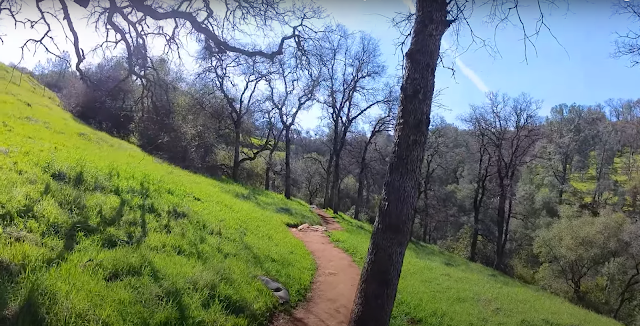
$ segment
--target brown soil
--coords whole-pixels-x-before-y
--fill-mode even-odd
[[[306,302],[302,304],[290,315],[280,314],[274,318],[272,326],[284,326],[288,325],[297,326],[323,326],[328,325],[332,326],[347,325],[350,315],[360,274],[360,270],[346,253],[334,246],[324,232],[311,229],[300,230],[292,228],[292,234],[302,241],[316,260],[317,270],[312,287],[311,293]],[[313,209],[321,217],[323,226],[330,230],[337,230],[341,229],[339,224],[334,221],[327,213],[319,209]]]

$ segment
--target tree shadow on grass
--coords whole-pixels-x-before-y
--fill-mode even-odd
[[[78,242],[77,236],[80,231],[86,235],[91,235],[96,234],[99,230],[98,226],[92,225],[86,218],[82,218],[74,221],[70,227],[65,231],[64,235],[64,239],[63,246],[56,255],[48,260],[47,265],[50,265],[59,262],[64,261],[68,255],[74,250]]]
[[[15,326],[13,325],[26,326],[32,326],[45,325],[45,317],[42,311],[40,302],[37,297],[37,289],[32,286],[27,292],[26,296],[22,302],[18,307],[5,309],[3,314],[0,317],[0,325]]]
[[[162,273],[157,268],[154,263],[150,261],[148,266],[151,270],[150,274],[153,281],[161,290],[161,293],[158,299],[164,302],[175,306],[179,320],[174,324],[181,324],[188,325],[190,318],[187,307],[185,305],[182,292],[173,284],[162,277]]]
[[[18,278],[21,272],[19,266],[13,262],[5,258],[0,258],[0,325],[8,324],[7,315],[11,291],[15,285]]]
[[[119,205],[115,212],[112,216],[108,217],[104,215],[102,211],[100,211],[100,221],[99,223],[101,227],[109,227],[118,224],[122,219],[123,218],[125,209],[127,205],[127,201],[122,197],[120,197],[120,200]]]
[[[243,191],[236,191],[233,195],[240,200],[250,202],[262,210],[288,216],[294,219],[296,222],[286,224],[290,227],[298,226],[303,223],[308,222],[306,216],[296,213],[295,210],[287,206],[275,204],[271,198],[267,198],[268,192],[264,190],[252,188],[250,188]]]
[[[344,216],[343,214],[331,214],[336,222],[338,222],[343,229],[347,230],[350,228],[356,229],[355,231],[364,233],[370,238],[372,231],[372,226],[363,222],[358,221],[352,218]]]
[[[233,292],[225,291],[220,287],[217,281],[206,283],[206,289],[209,294],[200,301],[200,306],[207,311],[215,305],[220,306],[227,314],[239,317],[245,317],[250,321],[254,321],[258,320],[258,315],[254,309],[252,304]],[[195,324],[195,321],[189,313],[189,309],[185,302],[185,288],[181,288],[168,279],[164,278],[161,271],[150,261],[149,266],[151,270],[150,274],[153,281],[160,289],[159,300],[169,304],[175,308],[178,316],[178,320],[172,321],[172,324],[181,325]]]

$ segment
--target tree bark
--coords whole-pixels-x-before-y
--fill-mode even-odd
[[[635,264],[635,272],[628,278],[624,288],[621,292],[618,297],[619,299],[618,304],[615,311],[612,316],[614,319],[618,320],[619,314],[622,309],[624,305],[627,301],[631,300],[632,296],[627,296],[627,294],[631,289],[631,288],[640,283],[640,281],[636,280],[637,277],[640,276],[640,263]]]
[[[335,214],[339,213],[339,206],[338,204],[339,200],[338,191],[339,193],[340,173],[340,157],[337,152],[334,159],[334,169],[332,173],[332,184],[330,196],[330,207],[334,212]]]
[[[365,144],[361,158],[360,163],[360,169],[358,177],[358,183],[357,198],[354,213],[354,219],[359,220],[360,213],[363,202],[364,192],[364,188],[366,168],[366,160],[368,149],[373,139],[374,134],[372,133]]]
[[[473,262],[477,262],[477,245],[479,234],[479,222],[482,205],[486,194],[486,183],[489,176],[490,158],[489,156],[486,162],[484,161],[487,154],[483,147],[480,151],[480,158],[478,166],[478,177],[476,181],[476,186],[474,190],[473,208],[474,212],[473,221],[473,229],[470,248],[470,254],[469,259]]]
[[[274,138],[274,143],[272,147],[269,152],[268,158],[265,171],[265,190],[269,191],[271,187],[270,188],[271,179],[271,175],[273,168],[273,155],[275,151],[276,151],[278,146],[284,129],[280,129],[275,139]]]
[[[291,199],[291,141],[290,134],[291,126],[286,126],[285,129],[285,190],[284,194],[286,199]]]
[[[479,234],[479,219],[475,212],[474,213],[474,226],[473,228],[471,241],[470,248],[470,254],[469,259],[472,263],[477,261],[477,246]]]
[[[503,244],[504,228],[506,216],[506,191],[504,182],[501,178],[500,182],[500,192],[498,200],[498,205],[496,217],[496,223],[497,235],[495,244],[496,248],[496,254],[493,268],[502,271],[503,251],[502,242]]]
[[[238,124],[234,124],[234,154],[232,172],[232,179],[235,183],[239,181],[240,157],[240,138],[241,136],[239,122]]]
[[[361,167],[361,171],[359,172],[358,181],[357,198],[355,207],[354,212],[354,219],[359,220],[360,220],[360,216],[363,204],[364,198],[364,193],[365,171],[362,167],[362,164]]]
[[[338,132],[338,128],[334,128],[334,138],[333,155],[334,157],[333,166],[331,188],[329,198],[329,207],[337,214],[339,211],[339,197],[338,193],[340,188],[340,165],[341,153],[345,145],[348,130],[350,129],[351,125],[350,123],[346,123],[342,128],[342,132]]]
[[[332,182],[331,180],[332,174],[332,170],[334,158],[334,154],[332,150],[329,156],[326,172],[325,181],[325,186],[323,202],[323,208],[329,208],[331,200],[330,195]]]
[[[447,20],[447,0],[417,0],[415,18],[410,46],[405,57],[405,72],[401,89],[401,96],[393,152],[390,162],[377,218],[374,226],[367,257],[364,264],[349,325],[354,326],[385,326],[389,324],[406,249],[409,241],[413,214],[416,204],[420,178],[420,169],[424,157],[430,119],[429,117],[434,93],[435,76],[440,50],[441,39],[451,22]]]
[[[606,151],[606,147],[604,145],[602,149],[602,154],[598,165],[597,163],[596,172],[596,185],[592,198],[592,204],[599,204],[599,202],[601,195],[600,193],[601,189],[600,190],[603,175],[604,173],[604,164]]]
[[[271,169],[272,159],[271,154],[266,165],[265,174],[265,180],[264,187],[266,191],[269,191],[270,189],[270,181]]]
[[[360,171],[358,179],[359,179],[358,186],[357,194],[357,198],[354,213],[354,219],[359,220],[360,220],[360,216],[362,208],[364,201],[364,184],[365,180],[364,175],[364,171]]]
[[[339,134],[339,119],[333,118],[333,130],[332,145],[329,160],[327,167],[327,180],[325,192],[325,197],[324,204],[325,208],[331,208],[333,211],[334,195],[335,197],[334,186],[334,175],[335,171],[334,166],[337,155],[338,140]]]
[[[345,145],[347,134],[346,132],[350,129],[350,125],[345,125],[343,132],[339,136],[338,140],[334,148],[334,166],[332,174],[332,184],[330,196],[330,208],[337,214],[339,211],[339,193],[341,180],[340,177],[340,165],[341,153]]]
[[[422,231],[421,240],[423,242],[427,242],[428,229],[429,225],[428,221],[429,217],[428,205],[428,181],[425,181],[424,201],[425,205],[424,206],[424,210],[422,218],[423,220],[423,224],[422,222],[423,227]]]
[[[560,187],[558,191],[558,204],[561,205],[563,204],[564,188],[566,186],[568,177],[568,173],[569,159],[570,159],[567,154],[563,157],[562,164],[562,170],[560,178]]]

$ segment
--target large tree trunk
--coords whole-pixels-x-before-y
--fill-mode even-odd
[[[334,169],[332,173],[332,183],[330,197],[330,208],[337,214],[339,211],[339,198],[338,194],[340,185],[340,153],[336,153],[334,160]]]
[[[429,181],[425,182],[424,201],[424,211],[422,217],[422,225],[423,227],[421,237],[421,241],[423,242],[427,242],[427,238],[429,225],[428,221],[429,217],[428,205],[429,207],[428,198],[428,182]]]
[[[488,160],[483,168],[484,153],[481,153],[478,169],[478,178],[476,182],[476,187],[474,191],[473,208],[474,212],[473,221],[473,229],[470,248],[470,254],[469,259],[473,262],[477,262],[477,246],[479,234],[480,220],[481,209],[486,192],[486,182],[488,178],[489,170],[489,164]]]
[[[332,178],[332,185],[330,197],[331,198],[330,205],[331,209],[337,214],[339,211],[339,203],[340,201],[339,194],[341,182],[340,175],[340,171],[341,167],[340,165],[341,153],[344,147],[346,140],[346,133],[343,133],[339,139],[337,145],[335,149],[334,168]],[[345,126],[343,130],[348,130],[350,126]]]
[[[406,249],[410,236],[411,221],[416,204],[420,178],[420,169],[424,156],[430,120],[430,111],[434,93],[435,75],[440,49],[441,38],[451,23],[447,19],[447,0],[417,0],[416,13],[411,42],[405,58],[405,72],[401,89],[401,96],[393,152],[390,162],[377,218],[373,228],[368,254],[363,267],[350,322],[351,326],[385,326],[389,324]]]
[[[329,208],[333,209],[332,205],[334,201],[334,188],[333,175],[335,170],[334,167],[334,162],[336,158],[337,146],[338,139],[339,135],[339,120],[333,119],[333,132],[332,145],[328,163],[327,167],[326,178],[324,205],[325,208]]]
[[[240,160],[240,139],[241,135],[240,131],[240,127],[238,123],[234,124],[234,154],[232,172],[232,178],[234,182],[238,182],[239,178]]]
[[[364,177],[365,172],[362,168],[360,172],[359,171],[358,181],[357,198],[355,207],[354,212],[354,219],[359,220],[360,220],[360,216],[363,204],[364,204],[364,191],[365,175]]]
[[[626,302],[631,300],[634,297],[626,294],[636,285],[638,285],[639,281],[635,279],[640,276],[640,262],[635,265],[635,270],[636,272],[631,275],[627,280],[626,284],[621,292],[618,296],[618,303],[615,311],[612,316],[614,319],[618,320],[619,314],[623,307]]]
[[[563,204],[564,189],[567,183],[568,175],[568,171],[569,159],[567,155],[566,154],[564,158],[563,156],[562,169],[562,173],[560,177],[560,187],[558,191],[558,204],[561,205]]]
[[[363,203],[364,192],[364,188],[366,168],[366,160],[368,149],[372,141],[372,136],[368,140],[365,145],[361,158],[360,163],[360,169],[358,177],[358,184],[357,197],[354,214],[354,219],[359,220],[360,213]]]
[[[323,201],[323,208],[329,208],[331,200],[330,195],[332,182],[331,181],[332,172],[333,168],[334,155],[333,151],[332,151],[329,156],[326,172],[325,179],[325,185]]]
[[[629,148],[629,153],[627,163],[628,167],[627,172],[627,180],[630,181],[632,176],[633,164],[633,160],[634,152],[632,147],[630,145]]]
[[[330,198],[331,198],[331,207],[337,215],[339,211],[339,206],[340,200],[339,193],[341,185],[342,180],[340,178],[340,164],[341,154],[346,142],[347,132],[351,126],[350,124],[345,124],[343,127],[343,132],[339,136],[338,141],[334,150],[335,154],[332,187]]]
[[[513,202],[513,198],[511,195],[511,190],[510,188],[508,202],[508,206],[504,227],[503,236],[501,244],[501,251],[502,255],[500,263],[501,265],[499,266],[503,267],[503,271],[504,269],[504,258],[507,245],[509,237],[510,227],[510,222],[512,215]]]
[[[418,204],[420,199],[422,195],[422,188],[419,188],[417,196],[417,202],[415,210],[414,208],[412,219],[410,233],[410,239],[413,237],[415,228],[416,221],[418,218]]]
[[[264,187],[266,191],[269,191],[270,189],[270,179],[271,171],[272,159],[272,155],[270,154],[266,165],[265,174],[265,180]]]
[[[592,198],[592,204],[599,204],[599,202],[601,195],[601,189],[602,185],[601,185],[604,173],[604,165],[606,150],[606,146],[605,148],[603,145],[601,158],[600,159],[598,164],[597,162],[596,173],[596,184]]]
[[[502,247],[504,232],[504,228],[506,217],[506,191],[504,182],[500,179],[500,192],[498,200],[498,204],[496,218],[496,223],[497,235],[495,244],[496,250],[495,254],[494,269],[502,271],[503,255],[503,245]]]
[[[469,260],[476,263],[477,257],[477,245],[479,233],[479,219],[481,206],[480,203],[480,190],[477,185],[474,193],[473,208],[474,212],[473,219],[473,228],[470,247],[470,251]]]
[[[287,199],[291,199],[291,143],[290,132],[291,126],[285,126],[285,189],[284,194]]]
[[[474,223],[471,240],[470,249],[470,254],[469,259],[472,263],[477,261],[477,246],[479,234],[479,220],[478,216],[477,216],[474,211]]]
[[[272,188],[270,187],[271,181],[271,176],[273,168],[273,155],[275,151],[276,151],[280,141],[283,130],[284,129],[280,129],[279,133],[277,135],[275,139],[274,137],[274,143],[272,147],[269,151],[268,159],[267,161],[265,173],[265,190],[269,191]]]

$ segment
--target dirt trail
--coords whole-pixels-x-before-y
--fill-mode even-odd
[[[296,326],[336,326],[347,325],[350,315],[361,270],[356,266],[351,257],[333,245],[327,235],[323,232],[308,228],[301,230],[292,227],[291,232],[302,241],[316,260],[317,268],[310,295],[305,302],[298,307],[291,315],[280,314],[274,318],[272,326],[285,326],[289,325]],[[329,230],[337,230],[341,229],[331,216],[319,209],[313,209],[320,216],[323,225]]]

